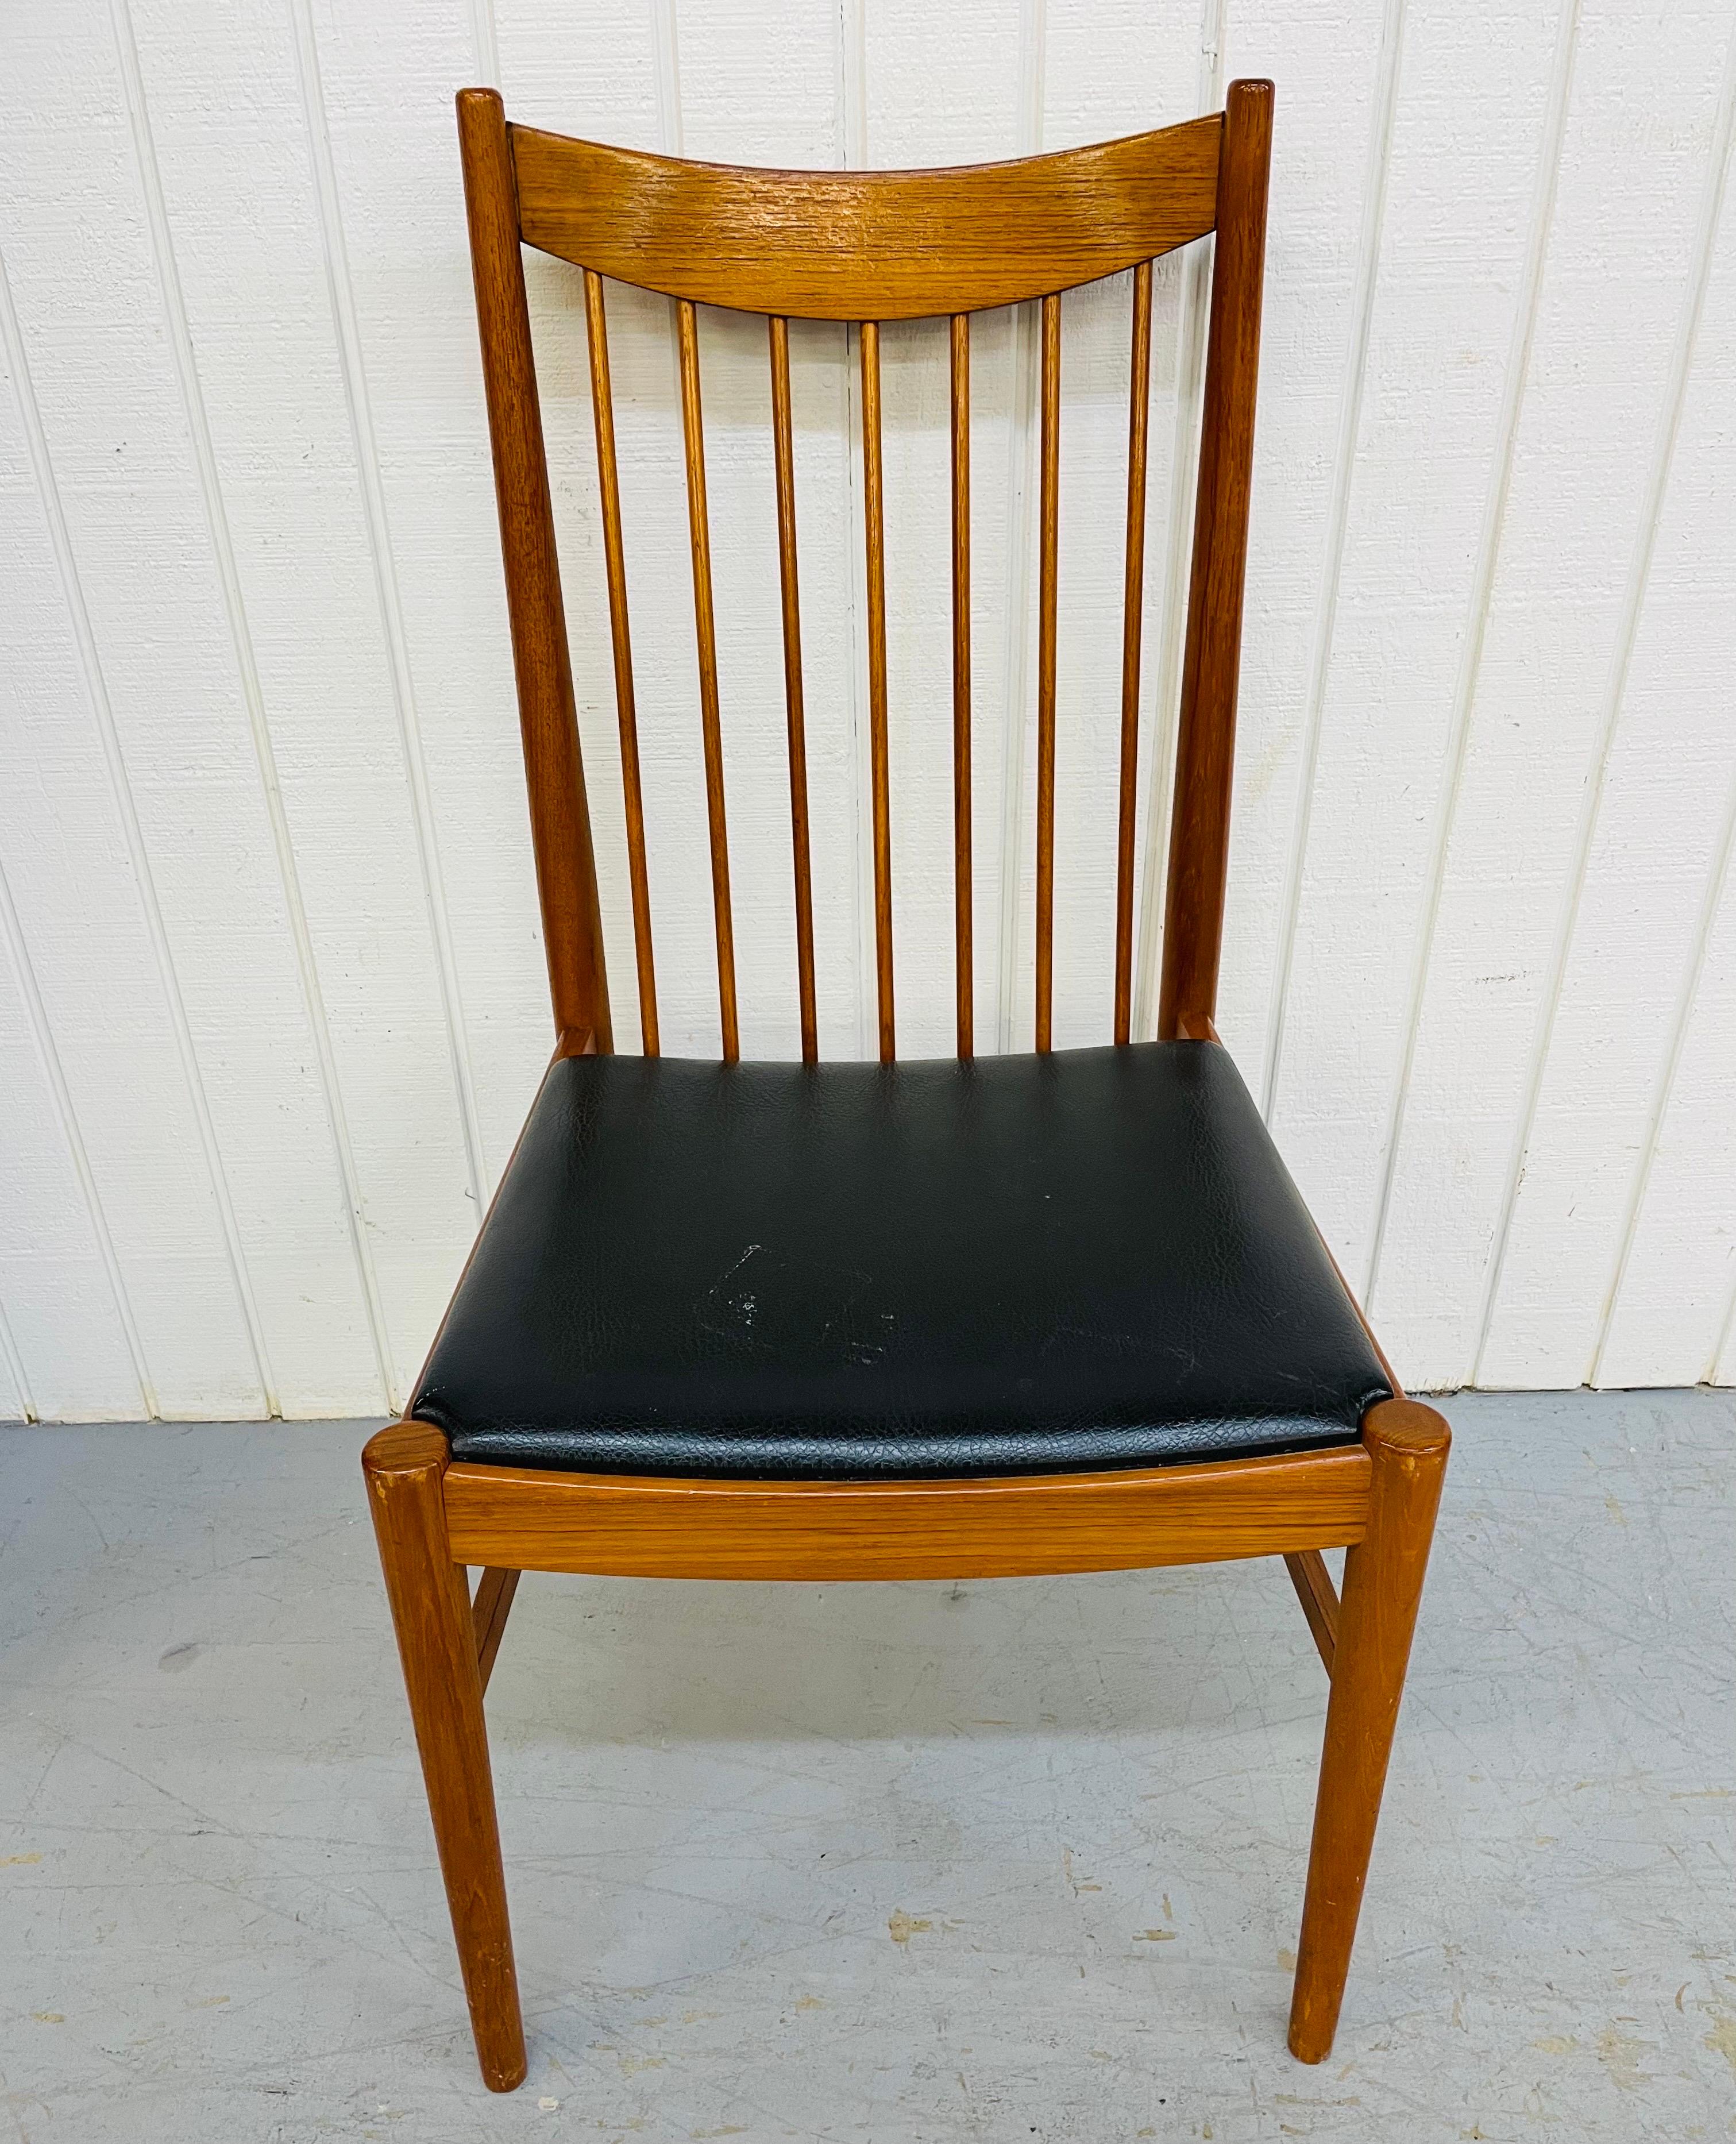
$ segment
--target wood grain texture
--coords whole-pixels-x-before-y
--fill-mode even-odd
[[[1340,1602],[1328,1571],[1317,1549],[1287,1553],[1284,1562],[1323,1664],[1329,1675],[1332,1673],[1340,1618]]]
[[[801,634],[793,436],[787,320],[774,315],[767,321],[771,379],[781,618],[783,638],[801,1052],[804,1062],[816,1062],[818,1053],[815,974],[810,818]]]
[[[440,1432],[424,1424],[402,1422],[378,1432],[364,1451],[363,1467],[480,2064],[489,2089],[508,2092],[523,2080],[526,2062],[483,1709],[477,1639],[463,1571],[452,1556],[444,1518],[441,1483],[448,1449]]]
[[[512,132],[525,240],[532,245],[616,278],[694,300],[788,316],[885,321],[980,310],[1046,295],[1114,273],[1198,237],[1213,225],[1220,122],[1214,116],[1114,142],[1013,162],[918,173],[788,171],[689,163],[517,127]]]
[[[882,416],[879,325],[870,320],[860,325],[868,663],[876,995],[880,1059],[890,1063],[896,1055],[891,863]]]
[[[482,1571],[471,1603],[472,1621],[476,1645],[479,1676],[483,1690],[486,1690],[503,1639],[522,1572],[496,1567]]]
[[[1150,405],[1150,362],[1152,320],[1152,266],[1142,261],[1134,270],[1130,362],[1128,494],[1123,613],[1123,663],[1118,792],[1114,1040],[1119,1045],[1131,1040],[1138,772]]]
[[[1362,1537],[1370,1464],[1360,1446],[1324,1453],[1094,1475],[878,1483],[737,1482],[583,1475],[453,1464],[444,1482],[453,1555],[467,1562],[601,1574],[805,1581],[996,1576],[1159,1566],[1345,1544]]]
[[[1042,302],[1039,479],[1036,817],[1035,1048],[1044,1053],[1052,1047],[1054,975],[1054,847],[1061,363],[1061,312],[1059,297],[1049,296]]]
[[[974,928],[972,853],[972,688],[970,573],[971,540],[970,321],[969,314],[957,314],[951,319],[950,382],[952,563],[952,670],[955,1035],[957,1055],[963,1060],[974,1055]]]
[[[697,318],[692,304],[682,300],[677,306],[682,409],[717,959],[723,1061],[737,1061],[740,1047],[728,842]]]
[[[479,327],[480,331],[545,946],[556,1028],[590,1028],[606,1051],[613,1044],[596,879],[518,231],[518,220],[502,102],[494,91],[466,90],[457,101]]]
[[[1393,1400],[1371,1409],[1363,1424],[1364,1444],[1371,1467],[1366,1531],[1348,1553],[1332,1668],[1332,1675],[1289,2033],[1291,2051],[1305,2063],[1322,2062],[1332,2050],[1378,1817],[1451,1439],[1446,1423],[1431,1409],[1411,1401]]]
[[[1215,1010],[1228,871],[1231,795],[1252,450],[1273,95],[1270,82],[1238,82],[1228,91],[1221,166],[1193,566],[1172,824],[1158,1035],[1174,1037],[1181,1014]]]
[[[621,511],[618,466],[602,278],[588,270],[583,276],[586,330],[596,437],[600,501],[618,725],[642,1052],[649,1057],[659,1055],[659,1039],[642,794]]]

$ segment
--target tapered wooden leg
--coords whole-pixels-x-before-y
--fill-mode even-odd
[[[1288,2039],[1292,2052],[1303,2062],[1319,2063],[1330,2053],[1337,2027],[1401,1699],[1450,1442],[1448,1426],[1435,1411],[1411,1401],[1395,1399],[1371,1407],[1362,1427],[1372,1464],[1371,1512],[1366,1538],[1347,1551]]]
[[[484,1725],[476,1637],[464,1572],[449,1553],[442,1486],[448,1452],[445,1439],[431,1426],[404,1422],[379,1432],[364,1451],[364,1468],[484,2081],[494,2091],[510,2091],[523,2080],[527,2065]]]

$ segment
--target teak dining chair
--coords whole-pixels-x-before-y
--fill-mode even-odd
[[[1402,1397],[1213,1027],[1225,886],[1272,94],[1262,81],[1233,84],[1223,114],[1092,147],[991,166],[913,172],[795,173],[682,162],[508,126],[494,91],[462,91],[459,122],[556,1051],[404,1417],[368,1443],[365,1471],[484,2078],[508,2091],[527,2071],[482,1701],[521,1571],[816,1581],[1080,1572],[1282,1555],[1331,1681],[1288,2042],[1304,2062],[1324,2059],[1337,2026],[1450,1441],[1439,1415]],[[675,300],[724,1061],[661,1060],[604,300],[606,276]],[[1131,269],[1133,315],[1113,1045],[1051,1050],[1061,291]],[[767,316],[784,637],[802,1063],[740,1064],[696,313],[703,303]],[[1034,1052],[976,1060],[971,1025],[970,379],[973,312],[1042,301]],[[862,418],[880,1063],[818,1062],[787,325],[791,317],[858,323]],[[885,320],[950,317],[957,1058],[895,1060],[879,332]],[[1216,232],[1157,1041],[1129,1041],[1134,818],[1153,258]],[[583,267],[644,1051],[616,1057],[523,270],[522,243]],[[1342,1602],[1320,1551],[1347,1547]]]

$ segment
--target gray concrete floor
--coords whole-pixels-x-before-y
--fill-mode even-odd
[[[1041,1581],[787,1588],[528,1578],[489,1699],[532,2060],[526,2087],[498,2101],[478,2082],[357,1472],[358,1425],[30,1429],[0,1438],[0,2135],[78,2144],[525,2138],[1155,2139],[1690,2139],[1726,2135],[1736,2098],[1736,1977],[1730,1882],[1733,1396],[1699,1393],[1460,1397],[1448,1404],[1458,1439],[1353,1978],[1334,2060],[1307,2071],[1282,2047],[1325,1684],[1280,1563]]]

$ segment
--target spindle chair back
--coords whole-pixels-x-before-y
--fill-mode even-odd
[[[1178,1066],[1238,1109],[1258,1199],[1290,1216],[1288,1262],[1354,1336],[1364,1399],[1312,1447],[1218,1442],[1181,1450],[1178,1462],[1109,1462],[1101,1472],[1010,1473],[972,1462],[955,1478],[502,1460],[498,1443],[455,1453],[426,1372],[407,1418],[377,1435],[363,1460],[484,2080],[507,2090],[525,2073],[523,2044],[481,1700],[522,1570],[767,1578],[954,1577],[1283,1556],[1332,1683],[1289,2043],[1304,2062],[1332,2047],[1448,1447],[1446,1424],[1408,1399],[1359,1319],[1218,1043],[1213,1024],[1224,902],[1272,104],[1269,83],[1233,85],[1223,113],[1110,143],[1002,164],[915,172],[775,171],[697,164],[510,127],[493,90],[464,90],[457,101],[480,336],[555,1038],[546,1094],[614,1050],[594,863],[521,251],[525,245],[578,265],[583,275],[642,1050],[656,1058],[660,1026],[605,285],[634,284],[674,303],[722,1058],[741,1053],[700,361],[700,306],[765,315],[780,573],[797,974],[803,1059],[819,1053],[789,321],[850,322],[860,366],[878,1055],[896,1055],[880,330],[903,320],[949,320],[956,1055],[973,1053],[970,403],[973,319],[978,311],[1034,301],[1040,308],[1034,1051],[1051,1052],[1054,996],[1054,861],[1062,293],[1132,271],[1113,1007],[1115,1066]],[[1135,836],[1154,260],[1212,235],[1215,247],[1165,904],[1157,1045],[1131,1042]],[[463,1312],[513,1316],[522,1243],[542,1242],[516,1208],[542,1098],[488,1220],[434,1354]],[[561,1168],[593,1133],[534,1132]],[[1346,1547],[1342,1601],[1320,1551]]]
[[[459,109],[546,945],[558,1031],[612,1045],[594,874],[521,258],[520,241],[581,267],[624,802],[642,1049],[661,1046],[633,660],[609,352],[605,277],[674,300],[722,1057],[741,1055],[697,307],[703,304],[766,316],[788,754],[801,1049],[818,1060],[811,849],[788,325],[791,318],[847,322],[858,330],[866,587],[868,719],[879,1056],[896,1056],[880,325],[940,315],[950,326],[953,836],[957,1051],[973,1050],[970,324],[976,311],[1036,300],[1041,307],[1034,1048],[1052,1046],[1062,293],[1131,269],[1131,359],[1114,917],[1114,1040],[1131,1039],[1137,800],[1154,259],[1216,231],[1194,560],[1183,686],[1158,1035],[1209,1020],[1215,1008],[1251,456],[1271,113],[1269,85],[1238,84],[1223,114],[1091,147],[978,167],[898,173],[773,171],[686,162],[508,126],[498,97],[474,92]]]

